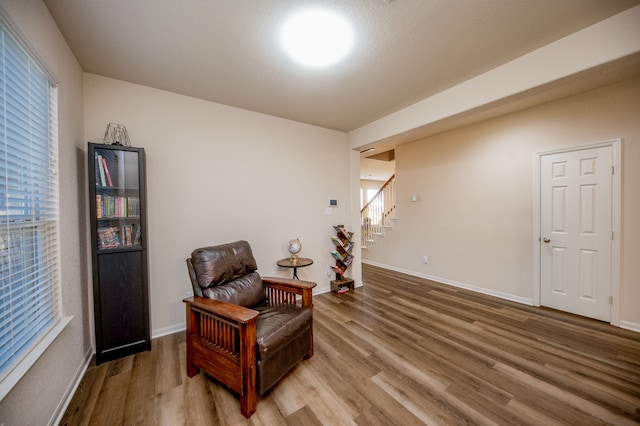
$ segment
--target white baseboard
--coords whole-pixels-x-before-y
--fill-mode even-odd
[[[362,259],[362,262],[370,265],[421,278],[456,287],[465,289],[479,293],[488,295],[526,305],[533,306],[533,300],[531,299],[500,292],[469,284],[429,275],[388,265]]]
[[[321,294],[328,293],[331,291],[329,286],[325,287],[324,287],[318,290],[318,288],[317,286],[314,292],[313,291],[313,296],[316,296]]]
[[[176,324],[171,326],[153,330],[152,331],[151,339],[155,339],[167,335],[172,334],[186,330],[186,323]]]
[[[59,425],[69,405],[91,362],[94,352],[91,346],[85,355],[82,363],[81,363],[67,389],[60,403],[54,412],[48,425]]]
[[[313,295],[315,296],[331,292],[330,286],[328,287],[323,287],[322,289],[318,290],[314,290]],[[362,287],[363,283],[362,281],[358,281],[354,283],[354,288]]]
[[[629,330],[640,333],[640,323],[637,323],[629,321],[620,321],[620,328],[626,329]]]

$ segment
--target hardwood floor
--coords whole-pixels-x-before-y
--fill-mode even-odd
[[[248,421],[240,413],[238,397],[202,373],[192,379],[186,378],[184,333],[154,339],[151,351],[89,368],[64,417],[63,425],[155,425],[419,425],[423,424],[536,425],[623,425],[640,423],[640,335],[599,322],[548,309],[532,308],[363,264],[364,286],[344,295],[325,294],[314,297],[314,357],[300,364],[258,402],[258,411]]]

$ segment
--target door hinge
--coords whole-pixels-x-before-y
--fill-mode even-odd
[[[613,296],[610,295],[609,298],[609,304],[612,305],[613,303]]]
[[[614,231],[611,231],[610,237],[611,235],[611,240],[614,240]]]

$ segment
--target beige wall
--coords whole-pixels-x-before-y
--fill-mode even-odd
[[[0,425],[43,425],[54,421],[71,391],[91,353],[91,347],[88,316],[86,223],[85,206],[85,165],[83,133],[82,70],[50,16],[45,6],[38,0],[1,0],[0,5],[10,20],[58,81],[60,212],[62,299],[63,315],[73,315],[73,320],[22,379],[0,403]]]
[[[300,255],[314,259],[314,264],[297,271],[300,278],[318,282],[316,293],[329,290],[329,280],[326,269],[332,263],[330,253],[334,224],[349,224],[350,192],[349,159],[346,134],[85,73],[85,135],[87,140],[101,142],[108,122],[125,124],[133,146],[144,147],[147,155],[150,289],[152,334],[157,335],[182,328],[185,321],[182,299],[190,287],[185,260],[194,248],[245,239],[251,243],[261,275],[291,276],[291,271],[277,268],[276,261],[289,255],[285,246],[290,239],[299,238],[303,247]],[[338,198],[340,206],[327,215],[328,198]]]
[[[614,85],[602,88],[400,146],[396,150],[397,219],[394,230],[388,231],[383,242],[363,251],[363,259],[419,275],[428,276],[525,302],[533,300],[533,228],[534,160],[536,153],[558,148],[589,144],[616,138],[623,139],[622,281],[620,313],[621,325],[640,329],[640,224],[637,219],[640,201],[640,77]],[[430,265],[423,264],[421,257],[431,255]],[[410,203],[410,196],[418,194],[418,203]]]

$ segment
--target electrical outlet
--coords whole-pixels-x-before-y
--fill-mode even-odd
[[[329,266],[327,266],[327,270],[326,271],[328,277],[329,275],[329,278],[332,274],[332,268]]]
[[[426,255],[428,256],[424,256],[423,255],[422,260],[424,264],[429,264],[430,262],[430,256]]]
[[[193,291],[188,291],[184,293],[184,297],[192,297],[194,295]]]

